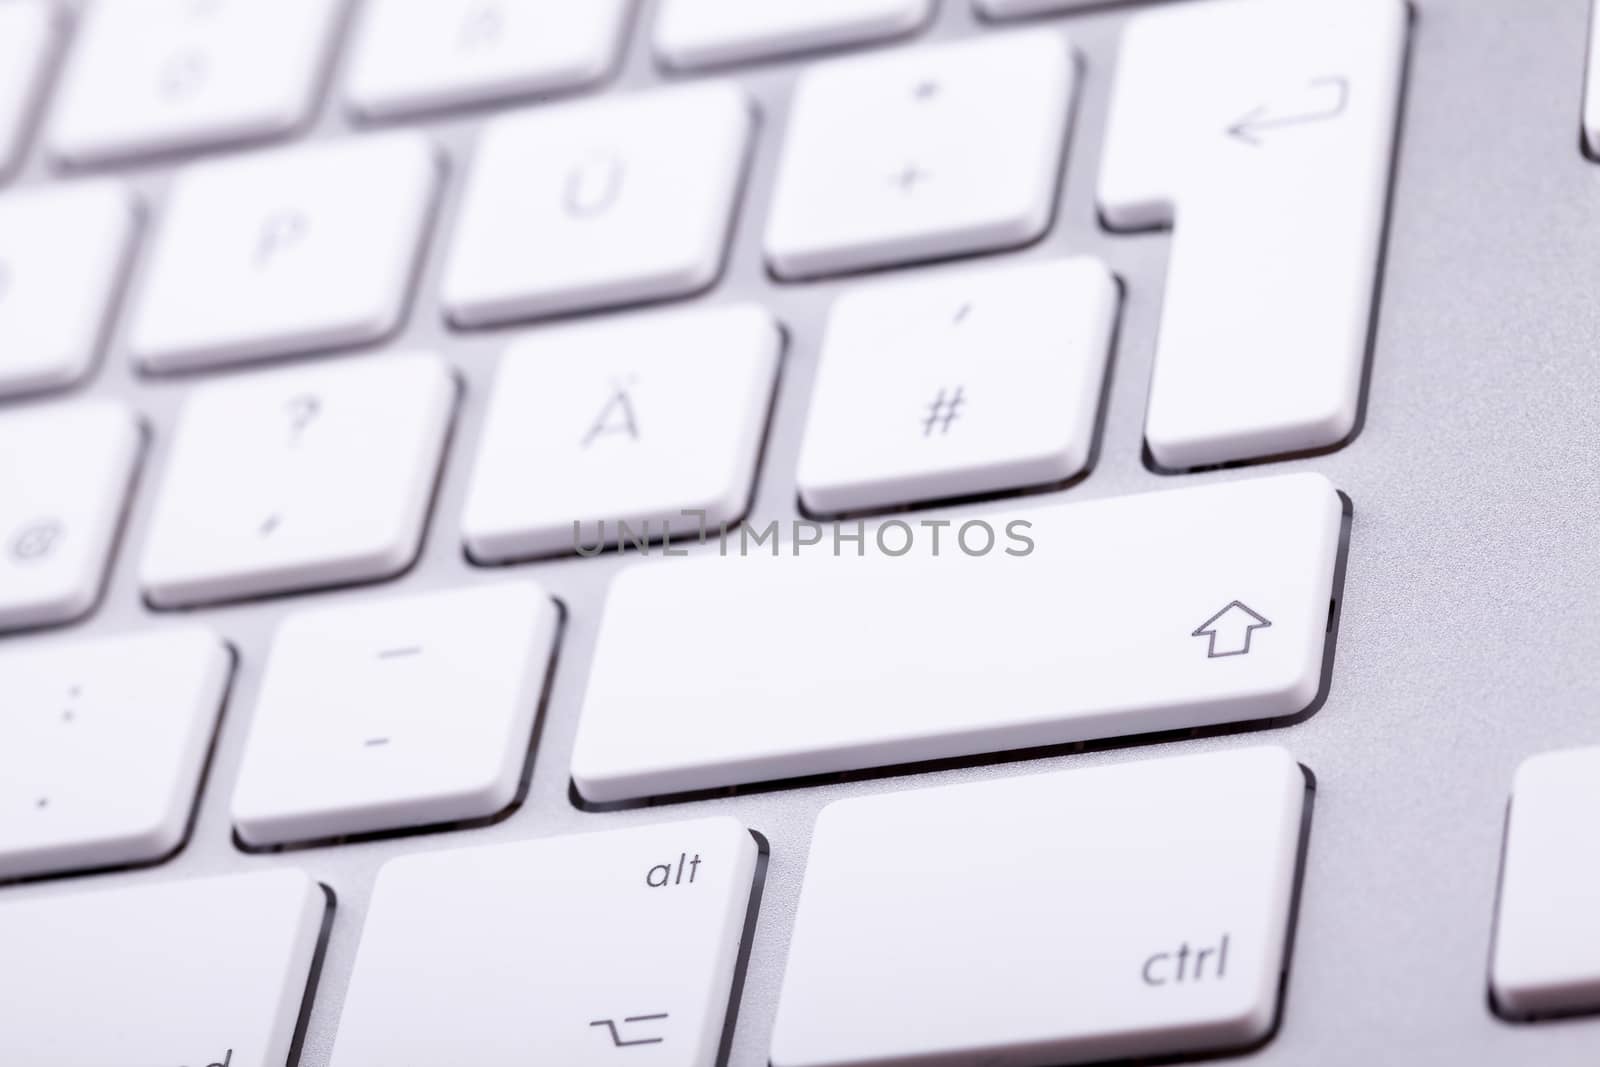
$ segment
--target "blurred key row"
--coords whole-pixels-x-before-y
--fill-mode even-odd
[[[583,801],[600,806],[933,759],[1298,715],[1312,707],[1328,678],[1346,506],[1326,478],[1301,474],[1082,503],[1027,508],[941,531],[894,521],[856,529],[854,552],[839,552],[844,526],[833,528],[834,551],[803,552],[799,543],[743,552],[744,534],[694,558],[647,563],[621,573],[599,618],[580,618],[595,634],[577,729],[569,777]],[[233,651],[211,625],[171,622],[132,635],[30,639],[0,648],[0,690],[9,696],[0,724],[0,880],[164,860],[185,840],[225,703],[244,712],[242,758],[220,783],[231,795],[230,826],[243,848],[268,848],[493,819],[513,809],[531,777],[538,724],[563,618],[552,594],[528,578],[494,578],[450,589],[383,597],[334,598],[284,613],[260,662]],[[165,557],[201,590],[231,553],[260,567],[228,578],[235,583],[306,571],[302,522],[359,556],[358,536],[416,505],[412,486],[377,473],[396,495],[362,504],[353,477],[331,484],[309,521],[286,507],[262,534],[256,512],[238,512],[249,524]],[[426,357],[395,357],[379,394],[395,407],[435,403],[442,380]],[[252,416],[221,399],[204,416],[248,425]],[[1041,628],[1041,595],[1076,610]],[[272,475],[255,471],[247,481],[275,490]],[[281,545],[240,547],[282,531]],[[952,611],[984,624],[951,626]],[[235,675],[251,680],[226,701]],[[392,450],[380,431],[364,440]]]
[[[846,1067],[895,1062],[1005,1062],[1019,1067],[1243,1047],[1269,1036],[1279,1010],[1309,797],[1306,773],[1280,748],[1258,748],[847,799],[825,808],[808,854],[781,857],[806,868],[769,1055],[775,1067]],[[556,1064],[610,1064],[618,1052],[680,1067],[723,1063],[739,1012],[740,973],[762,897],[767,842],[725,816],[405,856],[383,866],[364,910],[348,986],[327,994],[338,1017],[329,1062],[335,1067],[389,1067],[403,1063],[493,1063],[536,1052]],[[341,885],[320,885],[298,868],[278,867],[241,874],[0,902],[1,997],[10,1009],[0,1048],[5,1063],[170,1063],[279,1067],[315,997],[318,960],[327,945]],[[61,1057],[60,1006],[66,1002],[93,1019]],[[992,995],[994,966],[1006,966],[1007,1012],[967,1011]],[[885,981],[907,995],[884,998]],[[1006,909],[974,906],[1002,898]]]
[[[0,631],[66,622],[91,611],[110,565],[139,468],[158,455],[140,489],[154,494],[137,563],[140,592],[155,607],[175,608],[389,578],[405,570],[419,554],[460,397],[458,379],[435,353],[405,350],[246,373],[188,389],[170,438],[147,442],[137,417],[117,401],[91,400],[28,406],[0,417],[0,453],[35,457],[0,470]],[[783,332],[770,314],[750,303],[645,313],[530,332],[508,344],[490,392],[460,522],[460,540],[473,561],[491,564],[698,536],[744,518],[753,498],[783,346]],[[865,287],[842,298],[824,343],[821,376],[798,463],[801,503],[817,514],[875,510],[908,503],[1063,484],[1084,472],[1090,462],[1117,302],[1115,283],[1096,260],[1066,258]]]
[[[638,5],[634,0],[429,0],[371,0],[355,6],[340,0],[151,0],[135,5],[101,1],[86,6],[75,27],[56,0],[13,0],[0,11],[0,122],[0,174],[18,159],[35,111],[49,111],[42,138],[50,158],[67,165],[90,165],[263,140],[295,133],[312,119],[338,52],[346,51],[339,94],[345,107],[359,119],[382,120],[589,89],[607,80],[618,66]],[[934,11],[934,0],[813,0],[805,4],[750,4],[734,0],[662,0],[651,33],[658,63],[672,70],[694,70],[899,38],[925,27]],[[980,13],[999,18],[1084,6],[1081,0],[978,0]],[[55,104],[45,109],[40,96],[50,68],[63,50],[66,54]]]
[[[356,6],[337,0],[150,0],[136,4],[103,1],[88,5],[75,26],[52,0],[23,0],[6,4],[0,37],[12,62],[0,65],[0,172],[19,155],[33,110],[47,110],[41,139],[52,160],[78,167],[281,137],[305,127],[318,106],[346,24],[353,22],[339,96],[350,112],[364,119],[382,119],[586,89],[606,80],[618,65],[635,7],[633,0],[429,0],[375,0]],[[654,28],[656,52],[665,66],[687,69],[901,36],[922,27],[932,10],[932,0],[883,0],[758,6],[719,0],[667,0]],[[55,102],[43,109],[39,92],[57,52],[66,51]]]
[[[740,219],[741,189],[761,132],[752,98],[734,81],[712,80],[510,112],[485,121],[459,179],[425,133],[396,130],[193,163],[180,169],[150,222],[147,255],[121,337],[143,371],[167,372],[382,342],[403,324],[444,181],[460,181],[462,193],[442,242],[437,292],[444,317],[458,328],[477,328],[697,295],[717,283]],[[1399,0],[1317,3],[1303,15],[1260,0],[1226,0],[1145,14],[1129,23],[1115,85],[1097,203],[1112,231],[1177,225],[1155,356],[1145,441],[1153,467],[1178,471],[1339,446],[1359,425],[1405,32]],[[1052,225],[1079,74],[1070,38],[1052,26],[810,64],[795,82],[762,237],[767,267],[783,283],[1013,248],[1038,240]],[[56,387],[85,377],[107,329],[141,211],[105,177],[0,198],[0,347],[27,353],[0,371],[0,395]],[[1183,97],[1170,74],[1181,62],[1208,91]],[[968,386],[951,381],[929,399],[969,396]],[[827,485],[814,495],[852,501]]]
[[[1258,747],[899,791],[835,801],[818,814],[806,856],[769,856],[765,839],[730,817],[705,818],[403,856],[383,865],[362,914],[347,986],[331,991],[316,984],[343,887],[318,883],[297,867],[3,901],[0,927],[9,965],[0,969],[0,999],[11,1009],[0,1037],[0,1058],[14,1064],[171,1063],[274,1067],[285,1062],[314,1000],[327,1000],[331,1067],[389,1067],[395,1063],[493,1062],[536,1049],[560,1064],[610,1063],[618,1051],[684,1067],[723,1063],[740,1020],[741,962],[752,950],[781,952],[783,976],[764,1060],[778,1067],[863,1067],[886,1063],[1058,1065],[1244,1049],[1267,1040],[1293,1005],[1288,978],[1298,909],[1319,907],[1316,881],[1301,882],[1313,824],[1311,775],[1280,747]],[[1594,1010],[1600,973],[1593,937],[1593,857],[1573,847],[1596,800],[1596,748],[1540,754],[1518,770],[1508,823],[1489,981],[1496,1009],[1518,1020]],[[166,683],[172,695],[206,696],[217,683],[217,658],[192,633],[103,660],[149,696],[160,668],[194,665]],[[786,940],[756,934],[768,859],[803,865],[803,879]],[[62,1003],[97,1022],[77,1029],[64,1057],[60,1028]]]
[[[458,326],[480,326],[690,295],[711,285],[721,273],[754,130],[753,103],[731,82],[710,82],[507,114],[484,125],[465,176],[462,203],[446,248],[440,290],[445,313]],[[1040,235],[1050,222],[1072,85],[1070,49],[1056,33],[1030,33],[844,64],[806,80],[795,110],[767,239],[775,270],[798,277],[1022,244]],[[146,371],[172,371],[371,343],[391,334],[402,320],[440,186],[441,154],[424,134],[396,131],[195,163],[178,171],[152,228],[143,285],[131,302],[126,347]],[[0,391],[19,393],[78,380],[88,371],[128,254],[138,207],[113,179],[97,179],[0,198],[0,254],[13,301],[31,308],[0,319],[5,346],[30,350],[30,363],[5,369]],[[921,122],[928,153],[908,163],[894,143],[877,146],[882,128]]]

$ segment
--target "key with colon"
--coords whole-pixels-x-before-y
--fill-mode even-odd
[[[5,644],[0,661],[0,879],[155,861],[174,851],[185,839],[232,667],[228,650],[214,633],[202,627],[172,627],[104,638]]]
[[[1307,776],[1285,750],[1263,747],[918,790],[840,801],[824,809],[816,824],[773,1035],[773,1067],[861,1067],[1001,1064],[1034,1067],[1245,1047],[1270,1035],[1277,1012],[1307,795]]]
[[[1311,706],[1320,689],[1343,522],[1341,497],[1323,476],[1307,473],[1068,505],[997,511],[950,524],[935,553],[928,528],[867,527],[859,549],[823,530],[821,544],[769,554],[731,534],[724,557],[711,545],[706,558],[642,562],[613,582],[599,632],[571,766],[577,789],[588,801],[607,802],[985,752],[1294,715]]]
[[[4,1004],[4,1025],[0,1025],[0,1063],[31,1067],[84,1067],[88,1065],[180,1065],[196,1067],[282,1067],[288,1059],[328,906],[328,894],[300,870],[286,868],[245,874],[3,901],[0,905],[0,942],[6,949],[0,970],[0,1004]]]
[[[1265,0],[1221,0],[1152,11],[1130,22],[1121,47],[1098,193],[1102,216],[1113,229],[1174,228],[1146,425],[1148,453],[1161,469],[1186,469],[1338,446],[1356,430],[1380,256],[1406,35],[1406,9],[1401,0],[1322,0],[1292,5]]]

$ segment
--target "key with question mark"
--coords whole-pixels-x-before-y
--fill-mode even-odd
[[[291,448],[297,446],[307,427],[316,419],[321,409],[321,403],[318,397],[312,394],[299,394],[290,398],[286,405],[289,416],[289,435],[288,442]]]

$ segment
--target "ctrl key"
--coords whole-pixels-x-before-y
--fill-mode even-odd
[[[546,1064],[564,1067],[711,1067],[717,1061],[760,853],[755,837],[733,818],[706,819],[408,856],[387,863],[376,882],[332,1056],[332,1067]]]
[[[9,900],[0,905],[0,1064],[33,1067],[218,1067],[281,1067],[287,1060],[328,909],[327,893],[300,870],[280,869],[248,874]]]
[[[799,905],[772,1043],[772,1067],[995,1066],[1028,1067],[1240,1049],[1268,1038],[1277,1018],[1308,788],[1304,772],[1282,748],[1261,747],[842,800],[819,816]]]

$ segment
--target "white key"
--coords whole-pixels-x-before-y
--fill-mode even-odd
[[[723,817],[402,857],[385,865],[377,880],[334,1044],[330,1067],[394,1067],[398,1064],[487,1064],[536,1061],[572,1067],[640,1062],[655,1067],[709,1067],[716,1059],[758,856],[755,839],[738,821]]]
[[[232,804],[235,827],[241,840],[256,847],[492,816],[516,799],[558,623],[556,605],[536,583],[516,581],[398,599],[367,601],[292,614],[279,627],[268,659]]]
[[[1511,1017],[1524,1018],[1567,1014],[1600,1009],[1600,915],[1593,905],[1600,893],[1600,855],[1593,846],[1595,820],[1600,813],[1600,746],[1540,754],[1525,761],[1516,772],[1505,842],[1491,973],[1491,989],[1497,1010]]]
[[[1600,17],[1600,13],[1591,6],[1582,120],[1584,147],[1591,157],[1600,158]]]
[[[1287,5],[1274,0],[1224,0],[1152,10],[1129,23],[1118,64],[1100,182],[1101,214],[1116,228],[1175,225],[1147,416],[1146,442],[1161,468],[1181,469],[1338,446],[1356,427],[1387,196],[1407,18],[1403,0],[1315,0]]]
[[[94,363],[106,326],[110,305],[121,283],[137,224],[133,201],[120,185],[106,180],[32,188],[0,198],[0,397],[68,386],[84,378]]]
[[[182,1065],[196,1067],[282,1067],[288,1058],[327,906],[325,892],[299,870],[288,869],[0,902],[0,942],[6,946],[5,966],[0,968],[0,1003],[6,1004],[7,1025],[0,1029],[0,1062],[35,1067],[86,1067],[90,1065]]]
[[[390,133],[197,164],[182,173],[171,191],[131,330],[130,348],[148,370],[175,370],[372,342],[390,333],[401,320],[437,184],[437,160],[428,141],[417,133]]]
[[[1121,3],[1133,2],[1131,0],[974,0],[974,5],[981,16],[994,19],[1018,18],[1056,13],[1088,8],[1100,8]]]
[[[22,0],[18,2],[0,3],[0,176],[4,176],[20,162],[25,145],[25,139],[51,57],[56,48],[57,22],[55,11],[49,0]]]
[[[886,1064],[1000,1064],[1029,1067],[1242,1048],[1269,1036],[1274,1022],[1287,941],[1307,786],[1304,772],[1283,748],[1263,747],[848,799],[827,806],[818,819],[796,917],[772,1042],[772,1067],[849,1067]]]
[[[149,529],[140,574],[145,593],[156,606],[171,607],[391,577],[405,568],[417,553],[455,400],[454,379],[438,358],[422,352],[348,359],[310,368],[256,374],[194,389],[184,405]]]
[[[834,303],[825,336],[797,474],[801,499],[810,511],[831,514],[1060,482],[1082,473],[1088,464],[1119,296],[1115,280],[1098,260],[1080,258],[1013,265],[872,286],[851,291]]]
[[[183,843],[231,669],[230,653],[214,633],[196,626],[107,638],[0,646],[0,799],[0,879],[160,860]]]
[[[766,252],[773,269],[784,278],[799,278],[1021,245],[1041,235],[1049,226],[1075,87],[1072,49],[1060,32],[1037,30],[827,62],[807,70],[797,85],[766,235]]]
[[[912,33],[927,22],[932,10],[932,0],[788,0],[782,2],[752,3],[747,0],[664,0],[658,11],[654,28],[656,53],[666,65],[681,69],[693,69],[894,38]]]
[[[101,163],[155,153],[259,139],[288,133],[310,117],[343,0],[141,0],[135,3],[113,1],[94,4],[84,18],[59,92],[48,135],[49,147],[58,158],[73,164]]]
[[[577,789],[589,801],[606,802],[884,765],[1298,714],[1318,695],[1342,521],[1342,500],[1325,477],[1297,475],[994,514],[939,531],[896,520],[868,530],[856,546],[825,534],[765,555],[732,537],[720,556],[636,565],[613,581],[599,632],[571,766]]]
[[[476,561],[495,562],[694,534],[734,520],[746,513],[776,377],[781,337],[770,315],[752,304],[643,316],[536,333],[512,346],[500,365],[462,523],[467,548]]]
[[[497,118],[484,128],[473,163],[443,284],[443,299],[452,320],[467,326],[690,294],[709,285],[719,273],[749,145],[753,114],[744,95],[730,84],[708,83],[616,97],[598,102],[537,109]]]
[[[118,534],[129,488],[142,445],[140,426],[127,409],[108,401],[93,401],[0,412],[0,546],[0,631],[66,622],[88,613],[98,598]]]
[[[613,70],[630,13],[630,0],[469,0],[371,0],[365,8],[346,86],[346,97],[358,113],[369,118],[399,117],[454,106],[476,104],[593,85]]]

